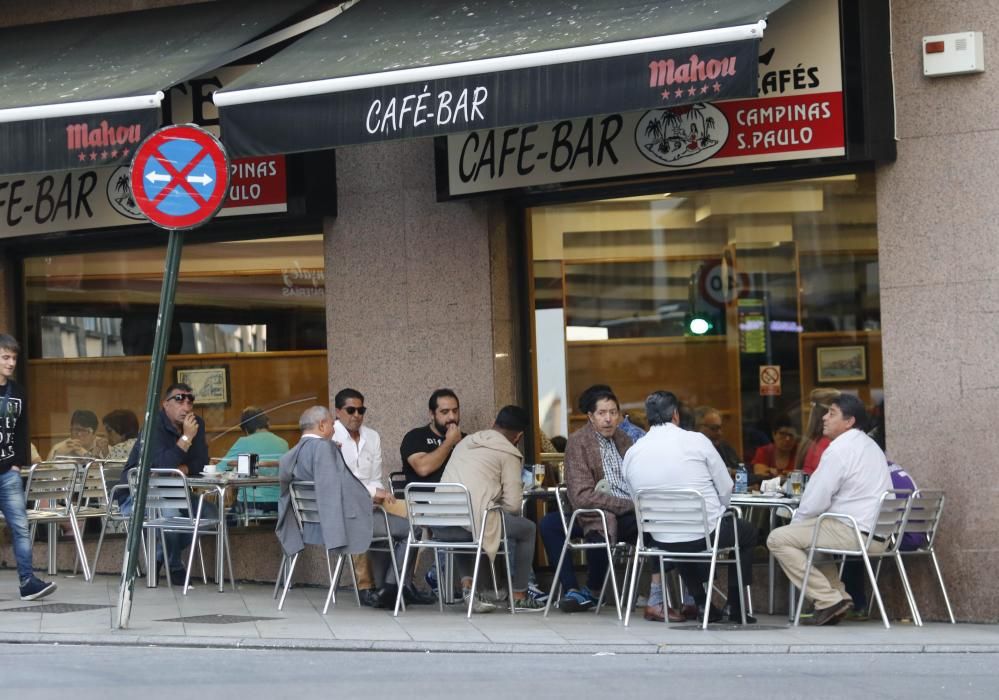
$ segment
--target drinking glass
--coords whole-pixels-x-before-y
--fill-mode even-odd
[[[791,495],[796,497],[801,495],[803,484],[803,472],[799,470],[793,470],[789,476],[789,480],[791,487]]]
[[[535,464],[533,468],[534,480],[534,484],[535,488],[542,488],[545,477],[546,469],[544,464]]]

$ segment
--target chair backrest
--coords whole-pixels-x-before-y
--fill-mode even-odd
[[[191,503],[190,490],[185,475],[180,470],[171,468],[152,468],[150,472],[146,496],[146,510],[176,509],[191,511]]]
[[[300,529],[307,523],[319,523],[320,521],[315,485],[313,481],[292,481],[289,487],[293,512]]]
[[[638,528],[638,545],[642,545],[646,534],[653,536],[669,536],[672,541],[691,541],[703,538],[710,544],[711,529],[708,521],[706,504],[701,493],[695,490],[687,490],[650,488],[638,490],[633,497]]]
[[[97,460],[100,464],[104,479],[105,488],[108,490],[113,486],[118,483],[125,466],[126,460],[114,460],[108,459],[106,460]]]
[[[476,537],[470,496],[466,486],[456,483],[412,483],[406,486],[404,494],[410,525],[414,531],[423,527],[459,527],[466,528]]]
[[[927,542],[919,549],[927,549],[932,547],[935,539],[945,502],[945,492],[941,490],[929,490],[917,489],[909,499],[908,510],[904,527],[904,535],[917,534],[925,535]]]
[[[70,508],[74,500],[75,487],[78,477],[78,468],[75,462],[64,461],[39,462],[29,469],[25,493],[25,499],[27,503],[36,503],[42,500],[54,501],[46,510],[61,510],[68,514]]]
[[[86,505],[93,506],[104,506],[107,502],[107,487],[101,460],[92,460],[85,467],[77,484],[78,498],[78,505],[82,507]]]
[[[886,545],[886,551],[894,551],[900,544],[902,528],[905,522],[905,517],[908,507],[908,500],[912,490],[905,489],[898,490],[888,490],[881,496],[874,528],[869,535],[884,538]]]

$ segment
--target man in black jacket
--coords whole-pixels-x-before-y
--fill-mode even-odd
[[[200,475],[209,458],[203,419],[194,414],[193,407],[195,396],[191,387],[183,383],[173,383],[165,389],[160,411],[152,418],[151,437],[150,468],[176,468],[189,476]],[[173,584],[183,585],[185,574],[182,552],[190,543],[190,535],[179,533],[166,533],[168,569]],[[127,472],[138,465],[142,441],[137,439],[130,454],[121,478],[121,483],[127,483]],[[218,514],[210,504],[205,504],[204,517],[214,517]],[[163,556],[160,545],[157,540],[157,561],[162,564]],[[130,512],[130,502],[122,505],[123,512]]]
[[[20,348],[18,342],[10,335],[0,333],[0,509],[12,533],[13,548],[19,576],[19,592],[21,600],[35,600],[51,594],[57,587],[54,582],[46,582],[34,577],[32,563],[32,547],[27,519],[21,468],[29,466],[29,442],[27,426],[27,397],[23,389],[14,382],[13,377]]]

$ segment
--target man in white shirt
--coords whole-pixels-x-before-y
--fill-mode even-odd
[[[656,391],[646,399],[646,414],[651,429],[626,452],[622,470],[633,494],[640,489],[655,488],[695,490],[703,496],[712,540],[706,543],[703,538],[691,541],[679,541],[677,535],[659,534],[654,536],[656,546],[664,550],[682,552],[702,551],[713,543],[714,532],[731,498],[733,483],[725,464],[711,441],[699,432],[682,430],[679,426],[679,400],[672,392]],[[751,585],[752,551],[758,537],[755,527],[748,521],[725,519],[720,526],[719,543],[720,548],[733,546],[738,533],[742,579],[745,586]],[[680,573],[701,610],[706,604],[707,565],[692,563],[677,565]],[[729,617],[731,622],[741,622],[742,596],[733,565],[729,572]],[[708,616],[710,621],[720,621],[723,614],[712,606]],[[756,622],[755,618],[746,614],[747,623]]]
[[[388,514],[389,529],[396,544],[397,561],[401,566],[409,529],[405,504],[395,499],[390,489],[386,488],[382,468],[382,459],[379,433],[363,425],[366,411],[363,394],[356,390],[346,387],[334,396],[335,420],[332,440],[337,443],[349,469],[367,489],[374,504],[382,506]],[[355,555],[354,560],[359,595],[362,605],[385,608],[394,607],[398,585],[388,554],[380,552],[373,552],[366,555]],[[434,602],[433,597],[416,589],[410,583],[403,586],[406,604],[428,604]],[[385,525],[380,513],[375,512],[374,536],[384,536]],[[372,565],[375,571],[377,581],[372,578]]]
[[[800,589],[804,579],[804,571],[818,516],[826,511],[853,516],[861,531],[867,533],[875,527],[881,495],[893,487],[885,455],[875,442],[862,431],[868,421],[864,403],[854,395],[842,394],[833,400],[823,420],[823,434],[831,440],[809,482],[792,522],[771,532],[767,544],[791,582]],[[811,569],[807,589],[807,596],[815,601],[814,625],[835,624],[852,609],[852,601],[839,577],[837,563],[830,561]],[[817,542],[820,547],[856,549],[856,537],[851,527],[839,519],[825,519],[819,531]],[[885,544],[876,540],[871,543],[871,550],[881,551]]]

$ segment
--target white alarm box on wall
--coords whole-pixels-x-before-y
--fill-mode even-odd
[[[928,77],[937,77],[984,72],[984,48],[982,32],[961,32],[941,35],[922,37],[924,75]]]

